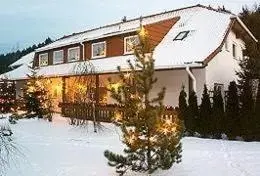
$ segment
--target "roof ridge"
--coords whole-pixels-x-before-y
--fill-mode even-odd
[[[54,41],[54,42],[71,37],[73,36],[82,34],[93,31],[100,29],[101,29],[114,26],[129,22],[131,22],[137,20],[141,18],[150,18],[156,16],[165,14],[174,12],[178,11],[192,8],[197,7],[207,7],[205,6],[200,5],[202,4],[197,4],[195,5],[194,5],[186,7],[179,8],[172,10],[170,10],[158,13],[148,15],[144,16],[142,16],[130,19],[123,22],[123,21],[118,22],[110,24],[105,25],[103,26],[97,27],[87,30],[75,33],[69,34],[71,35],[66,35]]]

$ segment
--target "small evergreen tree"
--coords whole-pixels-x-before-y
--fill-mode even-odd
[[[143,27],[139,33],[140,43],[135,52],[136,58],[136,62],[134,66],[129,60],[130,73],[130,77],[125,75],[119,67],[120,79],[121,83],[116,86],[111,85],[111,96],[123,107],[123,111],[115,113],[113,120],[121,129],[123,134],[123,142],[127,147],[124,151],[125,155],[121,155],[115,154],[109,151],[105,151],[104,155],[108,160],[109,165],[116,168],[116,171],[122,175],[129,169],[133,171],[151,173],[158,169],[168,169],[176,162],[181,162],[181,145],[180,141],[182,133],[183,125],[177,117],[173,117],[172,119],[163,119],[162,116],[165,108],[163,105],[163,101],[165,93],[165,87],[159,92],[157,97],[151,98],[150,92],[151,93],[153,86],[156,81],[154,77],[154,62],[152,54],[147,54],[152,52],[148,44],[146,31]]]
[[[191,91],[189,96],[188,103],[189,103],[188,108],[188,117],[186,123],[187,124],[186,129],[190,132],[195,132],[199,130],[198,126],[199,118],[199,112],[198,107],[197,96],[195,92],[196,91]]]
[[[31,75],[28,75],[29,79],[26,83],[23,99],[25,107],[25,109],[27,112],[27,117],[35,117],[42,118],[46,117],[47,119],[51,121],[50,107],[51,108],[52,107],[51,103],[51,99],[47,86],[47,80],[42,77],[43,76],[38,76],[36,71],[35,70],[31,68]]]
[[[219,138],[221,137],[221,133],[223,133],[225,129],[225,116],[224,107],[224,103],[222,95],[221,90],[214,90],[213,101],[213,105],[212,109],[213,111],[212,115],[211,130],[212,134],[216,137]]]
[[[185,122],[187,117],[187,113],[188,107],[187,102],[186,98],[187,100],[187,93],[185,92],[185,88],[186,87],[182,86],[182,89],[179,96],[179,118],[185,121],[183,122]]]
[[[207,87],[208,86],[204,85],[204,89],[202,97],[202,100],[200,108],[200,116],[199,129],[200,134],[206,135],[210,134],[210,133],[212,129],[212,123],[213,123],[211,118],[212,112],[211,104],[210,99],[210,98]]]
[[[239,135],[240,135],[240,118],[239,114],[240,110],[239,105],[239,101],[238,94],[237,85],[235,81],[231,81],[228,88],[227,102],[226,107],[226,113],[227,123],[226,130],[225,130],[227,135],[231,137],[235,137]]]
[[[242,86],[241,90],[242,90],[240,98],[241,104],[241,114],[240,112],[241,118],[240,116],[241,131],[245,138],[246,138],[250,137],[247,135],[252,135],[255,123],[254,120],[253,116],[254,108],[254,102],[252,94],[252,87],[249,80],[244,80],[243,84],[242,82]]]
[[[258,81],[258,86],[256,99],[255,103],[254,118],[255,125],[254,132],[254,137],[256,140],[260,140],[260,78]]]
[[[15,92],[15,83],[6,79],[2,79],[1,81],[0,79],[0,112],[3,113],[8,113],[12,112],[12,111],[15,107],[15,99],[16,101]]]

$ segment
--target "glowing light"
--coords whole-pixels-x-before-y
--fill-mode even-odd
[[[83,85],[82,84],[78,84],[77,87],[77,89],[81,92],[86,92],[87,88]]]
[[[152,136],[150,139],[151,142],[153,143],[157,142],[157,137],[156,136]]]
[[[62,90],[62,86],[60,85],[56,85],[55,88],[56,91],[60,93]]]
[[[142,26],[140,30],[139,34],[141,37],[145,37],[147,34],[147,32],[143,26]]]
[[[124,78],[129,79],[131,75],[130,73],[126,73],[125,75],[124,73]]]
[[[116,91],[116,93],[121,85],[120,83],[113,83],[115,84],[111,84],[110,87],[112,89]]]
[[[131,134],[128,139],[128,143],[132,145],[132,143],[133,145],[136,140],[137,139],[135,135],[133,134]]]
[[[114,118],[115,122],[118,122],[122,120],[122,115],[118,112],[116,112]]]
[[[164,122],[168,125],[171,125],[172,123],[173,122],[169,119],[168,119]]]

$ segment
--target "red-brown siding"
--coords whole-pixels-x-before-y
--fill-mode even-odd
[[[91,59],[92,57],[92,44],[95,43],[99,42],[106,41],[106,57],[111,57],[120,56],[124,54],[124,38],[128,36],[135,35],[137,34],[137,30],[136,32],[131,32],[131,33],[114,36],[104,38],[86,42],[84,42],[85,52],[84,51],[85,57],[85,59]],[[151,45],[153,49],[157,46],[172,27],[179,19],[180,18],[174,18],[143,26],[148,31],[148,37]],[[70,48],[80,46],[80,60],[82,60],[83,56],[83,50],[82,45],[78,44],[72,44],[74,45],[70,45],[59,48],[54,49],[42,52],[36,53],[35,58],[35,63],[34,61],[35,66],[39,66],[39,54],[48,52],[49,56],[49,65],[53,65],[53,52],[59,50],[63,50],[64,52],[64,63],[68,62],[67,56],[69,47]]]

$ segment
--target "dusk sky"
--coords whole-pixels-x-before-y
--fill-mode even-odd
[[[125,16],[129,19],[134,17],[143,16],[151,14],[197,4],[210,5],[214,7],[225,5],[226,9],[230,10],[234,13],[239,13],[241,10],[243,5],[253,6],[256,0],[186,0],[127,0],[91,0],[22,0],[0,0],[0,50],[0,54],[18,49],[22,49],[31,45],[39,43],[49,36],[53,39],[56,39],[62,36],[111,23],[120,21]]]

